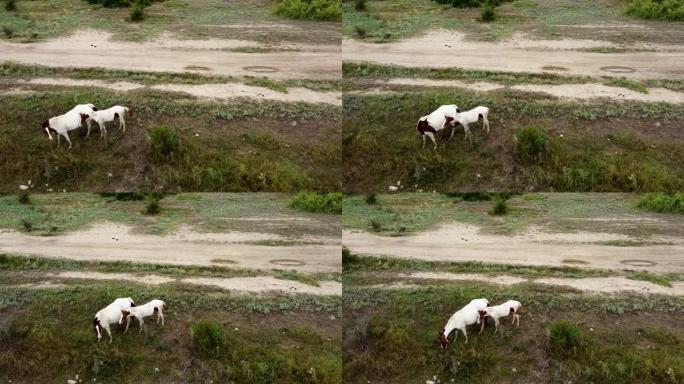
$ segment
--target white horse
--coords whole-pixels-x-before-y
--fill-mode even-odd
[[[471,110],[465,112],[459,113],[454,117],[446,116],[447,122],[454,128],[457,122],[463,126],[465,134],[464,140],[470,138],[472,144],[472,135],[469,129],[469,124],[476,123],[482,118],[484,127],[486,131],[486,136],[489,132],[489,125],[488,118],[489,108],[483,106],[479,106]],[[452,139],[454,135],[455,129],[452,129],[450,139]]]
[[[454,120],[460,111],[456,105],[442,105],[430,114],[420,118],[417,125],[417,131],[421,134],[423,141],[423,149],[425,146],[425,136],[429,137],[433,143],[436,150],[437,146],[434,134],[438,131],[444,129],[449,121]]]
[[[119,120],[119,128],[124,132],[126,131],[125,116],[129,111],[129,108],[117,105],[107,109],[103,110],[95,111],[89,114],[88,123],[88,132],[86,137],[89,137],[90,131],[90,121],[96,121],[100,128],[101,138],[103,138],[107,135],[106,126],[105,128],[106,123],[111,122],[118,118]]]

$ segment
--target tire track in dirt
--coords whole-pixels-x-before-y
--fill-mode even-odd
[[[398,65],[408,67],[422,67],[439,68],[454,67],[477,70],[485,70],[511,72],[550,73],[583,76],[622,76],[633,79],[684,79],[684,51],[681,47],[673,46],[666,50],[657,50],[645,52],[599,53],[580,51],[578,49],[603,47],[612,45],[607,42],[600,42],[588,40],[531,40],[517,37],[507,41],[493,42],[465,41],[465,34],[451,31],[435,30],[417,38],[379,44],[362,42],[346,38],[342,44],[343,50],[342,57],[344,61],[377,63],[387,65]]]

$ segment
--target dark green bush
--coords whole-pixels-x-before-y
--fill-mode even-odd
[[[342,194],[337,192],[331,193],[301,192],[294,196],[290,203],[290,207],[310,212],[315,212],[341,214],[342,212]]]
[[[515,133],[515,143],[517,151],[517,154],[523,162],[530,163],[538,162],[542,160],[543,156],[546,152],[547,144],[546,136],[543,130],[537,127],[531,126],[517,129]]]
[[[552,353],[562,356],[570,356],[576,354],[581,345],[581,330],[574,324],[567,320],[555,320],[550,323],[548,328],[549,334],[549,344]]]
[[[359,38],[364,39],[367,35],[367,31],[365,28],[358,26],[354,26],[354,30],[356,34]]]
[[[366,9],[366,0],[355,0],[355,9],[358,11],[365,11]]]
[[[136,3],[133,7],[131,11],[131,21],[136,22],[141,21],[145,18],[144,13],[143,5],[140,3]]]
[[[508,212],[508,207],[505,199],[501,198],[496,198],[498,199],[494,202],[492,210],[492,214],[495,215],[499,216],[504,215]]]
[[[665,213],[684,214],[684,193],[676,193],[672,194],[662,193],[649,193],[642,196],[638,202],[636,207],[654,212]]]
[[[376,232],[380,232],[382,229],[382,224],[375,220],[371,220],[370,222],[372,229]]]
[[[440,4],[449,4],[456,8],[474,8],[482,6],[486,3],[490,3],[493,8],[501,4],[505,1],[511,1],[509,0],[432,0]]]
[[[376,194],[370,194],[366,196],[365,199],[366,204],[370,205],[374,205],[377,204],[377,198]]]
[[[221,325],[215,321],[211,320],[203,320],[195,323],[191,326],[193,345],[197,354],[202,357],[210,357],[217,356],[222,352],[225,343],[225,339]]]
[[[684,0],[633,0],[630,4],[627,10],[628,15],[644,19],[650,19],[672,21],[684,21]]]
[[[100,195],[104,197],[112,197],[116,199],[114,200],[121,201],[140,201],[145,199],[145,194],[138,192],[114,192],[110,193],[101,193]]]
[[[4,35],[8,38],[12,38],[14,35],[14,30],[11,28],[3,25],[2,27]]]
[[[26,192],[22,193],[18,196],[18,201],[20,204],[24,204],[26,205],[31,204],[30,194]]]
[[[278,15],[294,19],[303,19],[323,21],[340,21],[342,15],[341,0],[280,0],[274,12]]]
[[[343,246],[342,251],[342,260],[343,266],[347,266],[355,263],[359,261],[359,259],[357,255],[352,254],[348,248]]]
[[[31,232],[32,231],[34,226],[32,222],[28,219],[21,219],[22,225],[27,232]]]
[[[5,4],[5,10],[10,11],[15,11],[16,9],[16,0],[7,0]]]
[[[159,197],[153,194],[148,197],[145,210],[145,213],[149,215],[155,215],[159,213],[160,213],[161,209],[159,202]]]
[[[492,3],[491,1],[485,1],[482,6],[481,12],[481,16],[480,20],[483,22],[490,22],[495,20],[496,16],[495,11],[495,7]]]
[[[464,201],[472,202],[481,201],[488,201],[492,200],[493,194],[489,192],[459,192],[455,193],[445,193],[449,197],[455,197],[460,198]]]
[[[153,155],[159,158],[167,159],[178,153],[181,147],[180,143],[180,139],[176,131],[166,125],[154,128],[149,131],[149,136],[151,143],[151,147]]]

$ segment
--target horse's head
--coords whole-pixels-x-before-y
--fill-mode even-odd
[[[130,314],[130,311],[122,310],[121,311],[122,315],[120,319],[118,324],[120,325],[126,323],[127,319]]]
[[[488,315],[488,311],[486,310],[478,310],[479,315],[479,319],[482,321]]]
[[[444,330],[439,333],[439,338],[441,349],[445,349],[447,348],[449,343],[448,339],[444,334]]]

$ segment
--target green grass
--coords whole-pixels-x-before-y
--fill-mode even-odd
[[[439,89],[389,94],[343,95],[344,113],[342,147],[344,192],[368,194],[382,191],[399,180],[411,190],[466,191],[499,190],[519,191],[531,188],[537,190],[601,192],[618,191],[674,191],[684,188],[684,154],[680,140],[671,135],[645,134],[643,129],[657,119],[678,125],[684,110],[676,104],[602,101],[590,104],[566,101],[542,95],[504,90],[482,94],[453,89]],[[448,130],[437,135],[438,149],[421,148],[421,140],[415,129],[415,121],[438,105],[452,103],[463,105],[487,105],[492,111],[489,118],[493,131],[487,136],[483,135],[479,124],[470,126],[475,142],[471,145],[463,143],[462,130],[457,130],[454,141],[447,141]],[[533,125],[545,132],[548,155],[536,165],[516,158],[513,136],[516,130]],[[505,170],[513,168],[517,171],[511,173]]]
[[[0,173],[6,181],[5,188],[24,183],[29,179],[41,187],[48,183],[53,190],[67,189],[98,191],[121,190],[155,190],[161,185],[165,190],[220,191],[269,191],[292,192],[302,190],[334,190],[339,188],[339,124],[341,112],[318,104],[272,102],[238,99],[225,103],[213,103],[171,93],[151,91],[129,92],[123,101],[119,93],[101,90],[77,90],[67,89],[42,94],[2,96],[3,112],[9,116],[0,135]],[[71,132],[74,149],[58,148],[36,129],[45,116],[55,116],[86,100],[100,106],[119,104],[136,105],[135,114],[128,119],[128,129],[125,135],[118,130],[110,130],[106,146],[95,136],[84,140],[78,131]],[[146,130],[160,127],[166,125],[182,149],[163,160],[151,148]],[[298,121],[297,130],[282,130],[283,122]],[[300,129],[309,132],[306,136],[298,135]]]
[[[294,19],[300,19],[322,21],[337,21],[341,20],[342,16],[341,0],[278,0],[274,14]]]
[[[359,383],[382,381],[397,383],[411,383],[432,380],[434,374],[440,382],[509,382],[523,378],[537,382],[674,383],[684,374],[682,327],[676,320],[684,311],[684,300],[680,297],[625,295],[587,295],[565,290],[531,285],[502,288],[478,283],[461,282],[455,284],[417,288],[379,289],[345,286],[344,304],[345,314],[345,336],[343,342],[344,382]],[[485,297],[496,303],[515,298],[524,304],[519,328],[511,327],[507,320],[501,322],[502,336],[493,336],[493,326],[489,323],[482,335],[477,335],[475,325],[468,330],[470,343],[465,345],[462,335],[445,350],[438,348],[437,335],[451,314],[474,297]],[[555,353],[551,345],[559,345],[576,350],[574,354]],[[569,321],[567,328],[557,325],[560,318]],[[550,334],[560,341],[550,344]],[[576,336],[575,328],[581,329],[581,336]]]
[[[662,213],[684,214],[684,193],[675,193],[671,194],[659,193],[649,193],[642,196],[638,202],[637,207],[645,210]]]
[[[292,237],[294,241],[303,236],[339,236],[340,226],[339,216],[318,213],[312,214],[295,210],[288,207],[291,196],[263,193],[257,194],[182,194],[166,196],[162,203],[164,208],[159,215],[152,216],[143,214],[145,207],[145,200],[117,200],[116,196],[81,193],[53,194],[32,194],[32,205],[20,204],[16,195],[0,195],[0,228],[25,231],[22,219],[31,222],[33,235],[55,235],[78,230],[84,230],[95,223],[105,221],[128,225],[134,233],[163,235],[175,232],[183,225],[188,226],[199,232],[223,233],[236,231],[241,232],[259,232]],[[307,220],[279,221],[269,220],[274,215],[305,218]],[[255,230],[253,218],[262,218],[259,228]]]
[[[642,93],[647,94],[649,93],[648,89],[642,83],[638,81],[624,78],[614,78],[604,82],[605,85],[620,87],[632,90],[638,92]]]
[[[672,287],[671,281],[665,276],[657,274],[644,271],[639,272],[634,272],[629,275],[628,274],[628,278],[635,280],[647,281],[667,287]]]
[[[635,206],[639,195],[594,193],[536,193],[510,197],[507,201],[509,212],[504,216],[495,217],[489,214],[493,203],[487,200],[477,201],[465,201],[473,198],[460,195],[423,193],[402,193],[394,194],[376,195],[376,204],[367,204],[363,195],[346,196],[343,201],[342,226],[347,230],[358,230],[373,231],[370,221],[376,221],[381,228],[380,235],[396,236],[403,227],[402,234],[419,233],[453,223],[458,223],[476,227],[482,234],[509,235],[521,235],[533,227],[541,231],[567,233],[588,232],[611,233],[626,235],[637,241],[648,243],[650,236],[679,237],[684,235],[684,230],[680,216],[645,212]],[[641,221],[637,224],[630,222],[633,217],[653,218],[655,220]]]
[[[274,276],[279,279],[297,281],[309,285],[313,286],[318,287],[320,286],[318,281],[315,276],[303,273],[293,270],[274,270]]]
[[[266,88],[279,92],[284,93],[288,93],[287,86],[283,82],[263,77],[259,78],[248,78],[244,83],[248,85]]]
[[[644,19],[651,19],[673,21],[684,21],[684,0],[632,0],[627,10],[628,15]]]
[[[328,193],[300,192],[293,197],[290,203],[290,207],[307,212],[321,213],[342,214],[342,194],[337,192]]]
[[[4,320],[0,328],[0,344],[5,347],[0,352],[0,380],[19,382],[64,382],[78,375],[85,382],[110,382],[114,380],[141,383],[176,382],[226,382],[339,383],[342,369],[340,358],[339,325],[328,320],[332,314],[339,315],[340,299],[302,295],[289,296],[285,295],[266,296],[238,295],[187,286],[151,287],[129,283],[119,284],[94,282],[86,286],[80,285],[54,289],[26,289],[0,286],[0,313]],[[148,321],[149,334],[146,338],[135,330],[124,335],[113,326],[113,343],[97,342],[90,321],[93,315],[113,298],[130,296],[142,301],[157,297],[167,302],[164,328]],[[316,322],[326,322],[326,328],[316,326]],[[211,348],[217,343],[223,347],[217,350]]]

